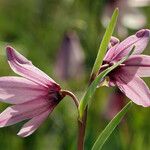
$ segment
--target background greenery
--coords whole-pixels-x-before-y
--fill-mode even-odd
[[[101,22],[101,18],[105,7],[108,1],[102,0],[25,0],[0,0],[0,76],[13,75],[14,74],[9,67],[6,59],[5,50],[5,46],[9,44],[16,48],[20,52],[30,59],[34,64],[53,78],[65,88],[69,89],[74,92],[80,97],[84,91],[85,87],[87,86],[88,78],[94,62],[101,39],[105,30]],[[76,109],[72,102],[69,98],[65,98],[58,106],[47,120],[34,134],[27,138],[23,139],[17,136],[16,134],[23,123],[20,123],[10,127],[0,129],[0,150],[76,150],[77,126],[77,119]],[[149,119],[150,113],[150,108],[143,108],[134,104],[123,121],[111,136],[104,146],[103,150],[148,150],[150,146],[150,123]],[[58,50],[64,37],[64,33],[70,30],[75,30],[78,36],[85,54],[85,59],[84,76],[77,79],[70,79],[64,82],[63,79],[58,78],[55,72],[55,66]],[[110,93],[114,93],[114,88],[101,87],[96,93],[90,107],[88,121],[86,137],[86,144],[85,149],[90,150],[96,138],[109,121],[104,114]],[[145,15],[147,19],[147,23],[144,28],[149,28],[150,20],[150,7],[148,6],[140,9]],[[3,103],[0,103],[0,110],[2,111],[7,106]],[[136,30],[127,29],[131,35]],[[150,54],[150,45],[145,53]],[[146,78],[146,82],[150,85],[150,80]],[[116,31],[114,34],[121,38],[119,34]]]

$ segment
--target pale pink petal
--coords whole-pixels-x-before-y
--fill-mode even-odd
[[[109,49],[104,58],[104,62],[108,62],[112,61],[112,59],[116,54],[116,50],[119,44],[119,43]]]
[[[42,86],[41,86],[38,84],[27,79],[20,77],[0,77],[0,101],[12,104],[18,104],[33,100],[34,99],[36,99],[42,96],[47,95],[48,91],[49,90]]]
[[[14,49],[11,47],[9,46],[6,48],[8,60],[10,66],[14,72],[28,79],[32,80],[32,81],[37,83],[43,86],[55,86],[56,88],[60,88],[53,79],[52,79],[43,72],[36,67],[30,62],[32,61],[27,60],[24,56],[19,53]]]
[[[36,131],[39,127],[46,119],[51,112],[53,110],[49,110],[41,114],[40,115],[33,118],[25,124],[24,125],[18,133],[17,135],[21,136],[22,137],[26,137],[30,135],[34,132],[35,132],[35,129]]]
[[[140,105],[144,107],[149,107],[150,105],[150,91],[149,89],[142,79],[139,78],[141,77],[136,76],[135,75],[133,79],[129,81],[127,76],[126,76],[122,74],[121,76],[121,74],[116,77],[116,84],[123,93],[130,99],[135,103],[138,105]]]
[[[30,119],[50,109],[50,108],[55,106],[57,104],[53,103],[55,102],[51,103],[47,100],[45,100],[41,98],[42,99],[37,99],[32,101],[21,104],[16,105],[6,108],[0,115],[0,127],[9,126],[27,119]]]
[[[120,42],[118,38],[112,36],[109,43],[108,47],[108,51],[105,56],[104,58],[104,62],[105,61],[109,62],[114,56],[115,54],[115,50],[117,46],[117,44],[118,46]]]
[[[136,72],[138,76],[139,75],[141,77],[150,77],[150,56],[142,55],[134,55],[130,57],[125,63],[126,66],[125,67],[128,71],[132,72]]]
[[[143,51],[146,47],[149,41],[150,37],[150,30],[146,29],[141,29],[143,30],[138,31],[136,34],[129,37],[116,46],[115,48],[113,47],[109,50],[107,55],[111,55],[109,57],[109,61],[111,57],[111,61],[117,61],[124,57],[125,56],[132,50],[133,46],[135,46],[134,54],[139,54],[143,52]]]

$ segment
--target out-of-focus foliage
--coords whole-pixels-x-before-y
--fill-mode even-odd
[[[102,25],[101,20],[103,12],[108,0],[31,0],[0,0],[0,76],[16,75],[10,70],[6,60],[5,49],[5,45],[10,44],[27,57],[32,60],[33,64],[37,66],[53,78],[65,88],[69,89],[77,94],[80,99],[88,82],[88,78],[90,74],[97,51],[105,29]],[[0,129],[0,150],[76,150],[77,126],[77,119],[76,109],[72,102],[69,98],[65,98],[57,107],[49,118],[34,134],[27,138],[23,139],[16,135],[22,124],[22,123],[9,127]],[[112,149],[119,150],[147,150],[150,146],[150,124],[149,120],[150,112],[150,108],[143,108],[134,104],[132,108],[128,113],[122,122],[112,135],[104,146],[103,150],[108,150]],[[64,83],[61,79],[57,78],[54,67],[56,62],[57,53],[66,32],[70,31],[74,30],[77,34],[85,54],[85,75],[80,78],[68,80]],[[108,121],[103,113],[104,112],[108,101],[109,95],[115,89],[103,87],[98,89],[91,104],[89,111],[86,139],[86,150],[90,150],[100,131],[107,125]],[[150,6],[145,6],[140,8],[147,20],[147,23],[144,28],[150,28]],[[2,111],[7,105],[3,103],[0,103],[0,110]],[[137,31],[127,29],[130,34],[132,34]],[[145,53],[150,54],[150,45]],[[146,78],[146,82],[150,85],[150,78]],[[119,34],[115,32],[114,35]]]

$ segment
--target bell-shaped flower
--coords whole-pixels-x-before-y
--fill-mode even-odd
[[[23,77],[12,76],[0,77],[0,101],[5,103],[14,104],[11,106],[6,108],[0,115],[0,127],[10,126],[11,125],[15,124],[24,120],[29,120],[27,123],[26,122],[20,131],[19,131],[18,135],[24,137],[31,135],[45,120],[53,110],[63,97],[61,94],[60,90],[61,90],[60,86],[52,79],[43,72],[37,68],[28,60],[11,47],[8,46],[6,49],[8,60],[8,62],[12,70],[16,73]]]
[[[135,46],[134,52],[133,53],[125,62],[108,74],[109,82],[109,86],[116,86],[130,99],[135,103],[142,106],[146,107],[150,106],[150,91],[148,87],[145,83],[140,77],[149,77],[150,75],[150,56],[144,55],[141,54],[146,47],[149,41],[150,37],[150,30],[146,29],[139,30],[136,34],[129,37],[120,43],[115,38],[115,44],[116,45],[109,46],[110,48],[106,54],[105,58],[104,56],[103,64],[100,69],[100,72],[108,67],[112,66],[114,64],[120,60],[130,52],[133,48]],[[114,43],[114,42],[110,41],[113,43]]]
[[[81,79],[83,75],[84,71],[84,53],[82,47],[80,43],[79,37],[77,35],[75,31],[69,31],[65,33],[61,44],[58,53],[55,68],[56,73],[60,79],[61,78],[62,80],[75,79]]]

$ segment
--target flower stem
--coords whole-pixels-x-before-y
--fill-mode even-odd
[[[84,111],[83,118],[82,116],[81,120],[78,120],[78,150],[84,150],[85,135],[86,125],[87,119],[88,109],[88,105],[87,105]],[[89,82],[89,87],[90,85],[94,80],[95,78],[95,75],[93,75],[92,77],[91,75]]]
[[[75,104],[78,109],[79,103],[79,101],[77,97],[71,92],[67,90],[62,90],[60,91],[63,96],[66,96],[67,95],[71,97]]]
[[[84,139],[85,135],[86,124],[87,116],[87,106],[84,112],[84,116],[83,114],[82,120],[78,120],[78,150],[84,150],[84,141],[85,137]]]

